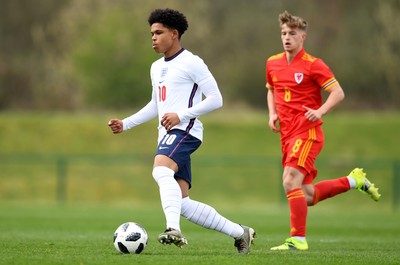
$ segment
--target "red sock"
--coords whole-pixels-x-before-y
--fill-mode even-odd
[[[305,237],[306,233],[306,223],[308,208],[305,196],[301,188],[297,188],[290,191],[286,194],[288,199],[290,211],[290,221],[291,229],[290,234],[293,238],[293,236],[298,236]]]
[[[330,180],[326,180],[319,182],[314,185],[315,190],[314,197],[313,205],[314,205],[321,201],[347,191],[350,189],[350,185],[348,180],[346,176],[341,178]]]

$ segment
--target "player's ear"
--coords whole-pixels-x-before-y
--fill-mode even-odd
[[[179,39],[179,34],[178,30],[174,29],[172,31],[173,35],[173,39]]]

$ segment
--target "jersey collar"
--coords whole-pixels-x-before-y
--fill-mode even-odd
[[[175,58],[185,50],[183,47],[181,50],[180,50],[176,53],[170,57],[166,58],[167,57],[164,57],[164,61],[167,62],[173,60]]]
[[[296,55],[293,59],[290,64],[300,59],[305,53],[305,51],[303,47]],[[284,57],[285,59],[287,61],[286,57],[286,53]]]

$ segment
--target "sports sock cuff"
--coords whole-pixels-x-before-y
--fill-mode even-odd
[[[296,188],[292,190],[291,190],[286,193],[286,195],[288,199],[300,197],[304,197],[304,194],[302,189],[300,188]]]
[[[347,179],[349,182],[350,189],[355,188],[356,184],[356,180],[354,178],[347,176]]]
[[[158,167],[154,167],[152,173],[153,177],[158,184],[159,179],[163,177],[169,176],[173,177],[175,173],[173,170],[167,167],[163,166],[156,166]]]

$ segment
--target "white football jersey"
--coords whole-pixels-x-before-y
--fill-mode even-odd
[[[158,122],[159,138],[159,142],[166,133],[165,129],[160,123],[161,119],[165,113],[178,113],[181,123],[171,128],[186,131],[199,140],[203,140],[203,126],[197,117],[222,106],[222,97],[217,84],[213,76],[206,65],[201,58],[184,49],[183,49],[172,57],[168,58],[163,57],[154,62],[151,67],[150,72],[152,84],[152,99],[144,108],[137,113],[123,120],[125,131],[158,115],[159,123]],[[205,97],[203,101],[203,94]]]

